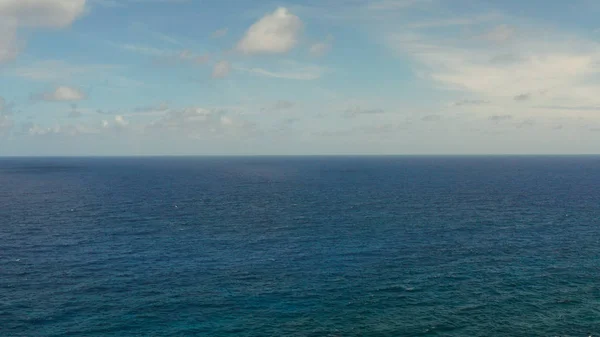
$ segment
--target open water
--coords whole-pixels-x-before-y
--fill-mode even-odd
[[[0,336],[496,336],[598,336],[600,332],[600,157],[340,157],[162,158],[0,158]]]

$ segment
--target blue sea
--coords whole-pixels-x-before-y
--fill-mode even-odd
[[[600,156],[541,157],[166,157],[138,158],[0,158],[0,336],[482,336],[600,336]]]

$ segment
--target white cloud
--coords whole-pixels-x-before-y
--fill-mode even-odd
[[[93,130],[93,133],[99,133],[108,131],[111,132],[120,132],[128,130],[130,131],[134,130],[130,128],[130,122],[122,115],[117,115],[111,120],[102,120],[99,126],[93,125],[87,129]]]
[[[118,115],[116,116],[115,117],[115,125],[120,127],[124,127],[130,124],[129,123],[122,115]]]
[[[227,77],[231,70],[231,64],[227,61],[224,60],[219,62],[214,65],[212,74],[212,78],[217,79]]]
[[[244,37],[237,43],[237,50],[245,54],[273,54],[286,53],[295,47],[298,41],[298,37],[302,29],[303,24],[300,18],[289,12],[286,8],[280,7],[270,14],[266,15],[248,29]]]
[[[244,120],[238,115],[229,110],[217,109],[208,109],[192,106],[181,109],[172,109],[164,112],[153,120],[146,118],[130,120],[124,115],[107,116],[104,120],[91,122],[67,123],[60,123],[45,125],[32,122],[22,124],[22,134],[31,136],[44,137],[50,136],[57,137],[69,137],[85,135],[96,135],[102,137],[124,136],[128,139],[155,139],[164,137],[171,140],[182,139],[218,139],[223,140],[249,136],[255,133],[254,125]],[[0,116],[0,136],[4,128],[8,132],[12,126],[11,121]]]
[[[19,27],[46,28],[63,28],[69,26],[75,20],[82,15],[85,9],[86,0],[0,0],[0,63],[10,61],[14,59],[22,48],[23,42],[17,40],[17,31]]]
[[[12,22],[6,21],[2,21],[3,19],[0,15],[0,64],[6,62],[14,60],[18,54],[21,48],[17,40],[16,31],[16,25]]]
[[[33,63],[29,65],[15,67],[6,73],[10,75],[37,81],[62,81],[67,80],[74,76],[78,76],[88,74],[96,75],[102,73],[119,68],[114,65],[103,64],[87,65],[77,65],[69,64],[63,61],[53,60],[43,61]]]
[[[65,86],[59,86],[52,91],[40,94],[39,98],[46,101],[80,101],[85,99],[87,95],[80,90],[76,88]]]
[[[114,130],[108,126],[111,124],[107,121],[103,121],[100,123],[97,122],[93,123],[57,124],[50,126],[45,126],[30,122],[22,124],[22,133],[31,136],[43,137],[44,136],[66,136],[97,135]]]
[[[183,136],[193,138],[202,138],[208,136],[219,136],[227,134],[240,136],[251,134],[254,130],[254,125],[232,115],[229,111],[218,109],[207,109],[193,106],[178,110],[171,110],[167,112],[159,119],[149,124],[145,127],[148,132],[170,132],[179,136]]]
[[[565,104],[590,105],[599,104],[600,100],[597,95],[600,85],[594,78],[600,71],[600,45],[594,42],[562,34],[545,32],[547,39],[541,39],[535,35],[521,37],[510,44],[510,52],[517,55],[508,62],[495,62],[497,55],[507,55],[503,46],[481,46],[470,41],[442,39],[430,35],[410,34],[393,35],[387,43],[402,54],[411,57],[417,70],[424,78],[429,79],[446,89],[475,95],[486,101],[495,100],[510,102],[530,97],[522,94],[536,92],[539,99],[538,104]]]
[[[315,80],[320,78],[325,73],[325,69],[321,67],[308,65],[309,66],[299,65],[294,62],[291,62],[282,67],[278,70],[268,70],[261,68],[251,68],[237,67],[234,69],[261,76],[274,78],[296,80]]]
[[[168,50],[140,45],[132,44],[118,44],[110,43],[113,45],[124,50],[135,53],[153,57],[159,62],[164,63],[179,63],[200,64],[204,64],[210,60],[210,55],[206,53],[204,54],[197,54],[189,50],[173,51],[175,50]]]
[[[2,0],[0,3],[0,18],[14,20],[18,26],[27,27],[63,28],[68,26],[77,18],[82,15],[85,9],[86,0]]]

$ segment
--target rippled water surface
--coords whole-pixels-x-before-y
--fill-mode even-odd
[[[0,159],[0,336],[584,336],[600,334],[600,157],[521,157],[225,158],[88,158]]]

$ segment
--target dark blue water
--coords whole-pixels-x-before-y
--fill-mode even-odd
[[[264,158],[0,159],[0,336],[584,336],[600,334],[600,157],[391,157],[387,158]]]

